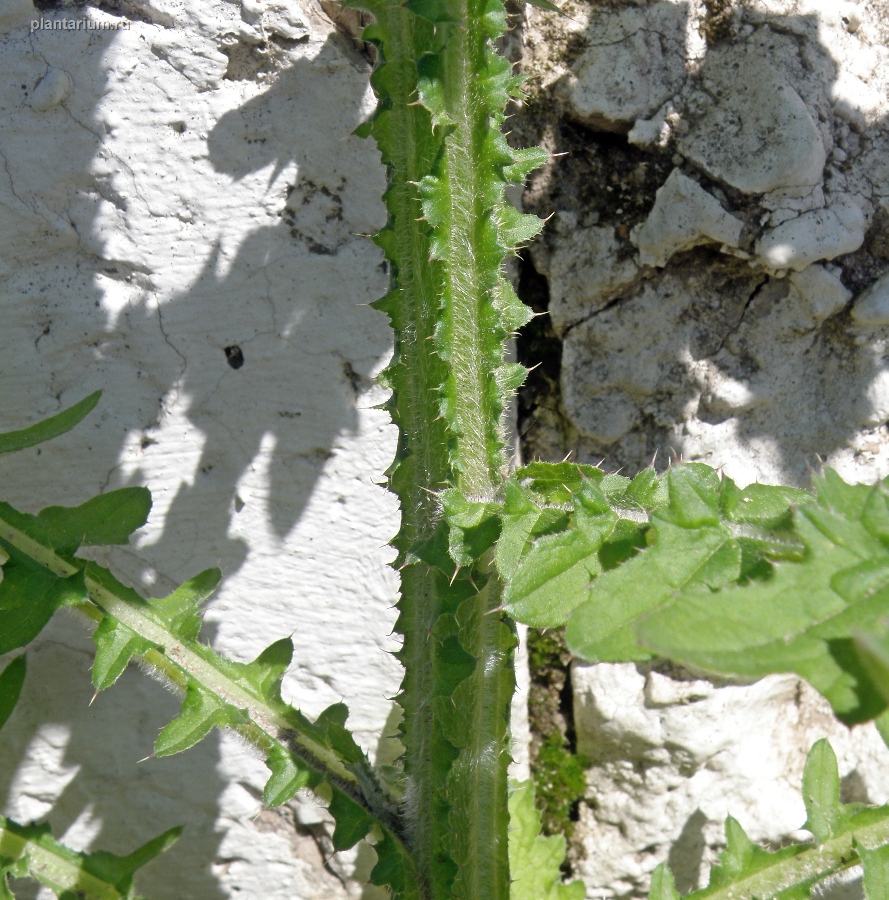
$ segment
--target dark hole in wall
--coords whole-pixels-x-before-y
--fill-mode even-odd
[[[244,364],[244,356],[240,347],[234,344],[225,347],[224,350],[225,355],[228,365],[233,369],[240,369]]]

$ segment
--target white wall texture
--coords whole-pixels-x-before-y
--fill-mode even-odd
[[[39,449],[0,459],[4,498],[24,509],[82,501],[105,488],[147,483],[155,497],[151,520],[130,547],[106,556],[124,579],[159,594],[211,564],[229,576],[208,608],[204,636],[219,650],[246,661],[277,637],[292,633],[297,652],[284,692],[310,715],[345,698],[358,739],[373,755],[394,726],[393,573],[384,567],[397,518],[393,499],[375,485],[395,444],[372,379],[391,349],[384,317],[363,306],[385,290],[382,255],[362,236],[383,224],[383,174],[374,147],[349,135],[372,107],[367,59],[311,0],[100,0],[5,0],[0,12],[0,275],[3,369],[0,429],[23,426],[103,387],[100,409],[73,432]],[[816,453],[853,479],[889,475],[889,380],[882,361],[889,338],[889,102],[888,1],[786,0],[569,3],[565,18],[530,10],[523,27],[524,61],[533,93],[551,100],[540,138],[556,152],[568,128],[576,144],[532,182],[525,204],[556,217],[532,257],[549,284],[552,327],[563,346],[559,409],[534,432],[525,455],[564,449],[631,469],[648,463],[655,448],[720,465],[737,481],[803,479]],[[22,820],[46,817],[70,844],[124,852],[175,823],[187,825],[178,847],[143,873],[140,889],[155,900],[372,897],[349,877],[369,864],[367,851],[331,859],[322,810],[303,796],[280,812],[261,810],[264,765],[235,740],[217,733],[181,757],[143,761],[176,701],[136,670],[91,705],[89,638],[73,617],[60,616],[29,650],[29,676],[21,703],[0,740],[2,811]],[[703,876],[720,842],[719,821],[731,809],[755,838],[779,839],[803,822],[798,787],[804,751],[821,734],[834,740],[850,798],[889,800],[888,754],[870,728],[846,732],[795,679],[777,678],[752,686],[717,686],[673,670],[574,666],[578,747],[594,760],[581,822],[588,856],[577,864],[592,897],[637,895],[655,864],[668,855],[686,889]],[[583,167],[583,141],[594,156],[604,134],[620,151],[601,185]],[[725,38],[708,47],[701,28],[727,7]],[[102,24],[108,30],[31,28],[34,21]]]
[[[49,445],[2,460],[3,495],[20,509],[81,502],[102,489],[136,483],[150,485],[155,503],[149,523],[128,550],[108,554],[115,568],[134,583],[161,594],[207,566],[219,565],[228,577],[206,613],[204,636],[223,653],[248,661],[279,636],[292,634],[296,651],[284,692],[311,715],[344,698],[360,743],[376,754],[383,727],[394,728],[392,700],[401,676],[392,652],[394,581],[387,542],[398,526],[394,500],[376,485],[395,450],[386,414],[371,408],[386,396],[371,381],[391,350],[386,319],[364,306],[385,291],[387,279],[381,253],[363,236],[384,224],[384,177],[374,145],[349,135],[372,108],[367,63],[316,7],[286,2],[159,2],[33,9],[29,1],[3,7],[0,53],[0,276],[3,294],[0,428],[25,425],[102,387],[100,408],[77,430]],[[143,875],[142,891],[155,899],[359,897],[361,889],[343,884],[352,862],[323,864],[330,850],[318,825],[323,814],[305,799],[283,812],[261,812],[265,766],[230,736],[215,734],[180,758],[144,761],[160,728],[176,710],[175,699],[135,670],[90,706],[90,641],[71,616],[60,616],[29,651],[29,677],[21,702],[0,743],[0,781],[4,811],[23,821],[48,816],[60,838],[122,852],[177,822],[187,827],[179,846]],[[31,32],[30,21],[87,22],[126,28]],[[244,364],[232,368],[225,348],[239,348]]]

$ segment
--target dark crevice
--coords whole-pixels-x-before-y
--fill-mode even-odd
[[[561,403],[562,342],[555,333],[548,312],[550,299],[548,279],[535,268],[529,251],[525,249],[519,253],[519,273],[517,292],[520,299],[534,311],[535,317],[520,330],[516,341],[517,359],[531,370],[518,393],[517,421],[523,459],[549,459],[564,456],[571,446],[571,435]]]

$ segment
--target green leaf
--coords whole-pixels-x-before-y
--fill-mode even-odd
[[[442,493],[442,507],[445,519],[449,527],[448,535],[449,553],[457,567],[468,567],[481,558],[482,554],[492,546],[500,534],[499,504],[474,501],[468,499],[457,489],[448,489]]]
[[[531,214],[523,214],[510,206],[505,206],[500,209],[498,219],[498,235],[501,242],[505,247],[510,248],[529,241],[539,233],[543,226],[543,222],[538,216]]]
[[[687,529],[652,516],[652,545],[620,566],[602,575],[592,586],[588,600],[573,610],[566,628],[566,638],[570,651],[589,661],[643,661],[652,655],[638,643],[634,627],[644,615],[671,599],[673,592],[690,582],[715,583],[733,581],[740,573],[741,551],[726,530],[718,527]]]
[[[711,468],[697,463],[673,467],[658,482],[648,469],[622,488],[618,484],[611,500],[620,508],[649,507],[650,530],[629,526],[621,542],[616,533],[599,554],[600,561],[610,569],[592,583],[586,603],[574,604],[565,634],[571,652],[589,661],[641,661],[652,658],[651,649],[638,636],[639,625],[656,610],[673,603],[677,593],[698,586],[700,591],[717,589],[745,578],[768,577],[774,557],[797,558],[801,551],[800,541],[792,527],[792,505],[813,499],[806,491],[755,485],[741,491],[729,478],[722,478]],[[649,546],[638,552],[643,534]]]
[[[593,581],[603,569],[597,553],[615,528],[617,517],[608,506],[602,494],[591,481],[585,481],[574,499],[574,527],[565,533],[545,536],[537,540],[518,566],[504,593],[503,605],[510,614],[519,621],[538,627],[554,627],[564,623],[572,609],[587,598]]]
[[[151,495],[146,487],[128,487],[107,492],[91,499],[77,507],[71,508],[55,506],[46,508],[38,514],[37,519],[45,528],[48,542],[58,553],[74,553],[80,546],[126,544],[132,532],[146,523],[151,507]]]
[[[503,277],[499,277],[493,293],[493,304],[499,315],[501,329],[508,334],[514,334],[534,317],[532,310],[519,299],[508,280]]]
[[[157,646],[136,633],[111,617],[105,617],[95,629],[92,636],[96,647],[96,653],[92,669],[92,682],[97,691],[105,690],[116,682],[127,666],[134,654],[140,655]]]
[[[24,655],[20,655],[7,664],[0,676],[0,727],[1,729],[12,713],[19,698],[23,685],[26,672],[26,659]]]
[[[366,836],[374,823],[374,819],[360,806],[340,792],[334,792],[328,809],[336,822],[332,839],[335,850],[341,851],[349,849]]]
[[[65,433],[74,427],[94,409],[100,398],[103,391],[97,391],[65,410],[27,428],[12,432],[0,433],[0,454],[12,452],[36,445]]]
[[[172,634],[179,640],[188,642],[197,639],[201,625],[201,607],[214,593],[222,577],[221,572],[218,568],[211,568],[200,573],[187,581],[165,598],[149,599],[149,604],[160,614]],[[279,678],[283,675],[290,661],[289,655]]]
[[[881,631],[869,633],[857,632],[853,633],[856,651],[864,669],[872,682],[885,700],[889,703],[889,628],[884,627]]]
[[[267,756],[266,764],[271,771],[271,775],[264,788],[263,797],[264,805],[271,808],[281,805],[291,799],[297,791],[309,784],[313,774],[310,769],[300,765],[296,759],[280,745],[275,743]]]
[[[854,636],[874,631],[889,609],[889,553],[884,536],[889,491],[885,485],[847,485],[830,469],[816,484],[818,500],[797,508],[793,515],[796,533],[805,548],[802,561],[776,562],[771,577],[709,591],[699,586],[685,586],[671,604],[647,618],[637,630],[644,645],[657,654],[718,674],[757,678],[775,672],[794,672],[807,680],[830,701],[838,717],[848,725],[874,718],[886,708],[886,701],[874,684],[854,642]]]
[[[521,185],[532,171],[545,165],[550,159],[550,153],[538,146],[525,149],[514,151],[512,164],[504,168],[504,177],[509,181]]]
[[[561,866],[565,859],[566,845],[565,838],[560,835],[547,837],[541,836],[541,817],[534,804],[533,781],[521,783],[512,783],[509,801],[509,855],[511,879],[510,900],[584,900],[586,889],[582,882],[576,881],[566,885],[562,884]]]
[[[680,896],[675,886],[675,881],[672,872],[665,863],[661,863],[655,869],[652,874],[649,895],[649,900],[679,900]]]
[[[54,840],[47,824],[24,826],[0,816],[0,845],[3,849],[3,856],[0,860],[0,898],[12,896],[6,882],[7,872],[16,878],[29,877],[48,887],[62,900],[136,900],[133,890],[133,877],[137,870],[171,847],[182,833],[181,827],[174,828],[158,836],[127,856],[119,856],[101,850],[90,853],[75,852]]]
[[[154,756],[168,756],[188,749],[197,743],[215,727],[233,727],[247,723],[249,719],[246,711],[239,709],[224,701],[197,683],[192,681],[188,686],[180,713],[175,719],[162,729],[154,747]]]
[[[550,504],[571,504],[574,496],[581,488],[586,480],[599,484],[605,475],[601,470],[595,467],[566,462],[558,463],[549,463],[533,462],[516,469],[511,480],[515,481],[528,491],[539,502]]]
[[[36,637],[60,607],[85,600],[85,592],[81,578],[60,578],[44,569],[30,565],[13,552],[10,559],[3,567],[3,579],[0,583],[0,655],[24,646]]]
[[[846,817],[840,802],[840,781],[836,756],[827,739],[821,739],[811,748],[806,761],[803,776],[802,792],[808,819],[803,827],[812,833],[818,843],[823,843],[833,836],[839,829]]]
[[[885,846],[874,849],[870,849],[860,845],[856,841],[856,849],[863,866],[863,885],[866,900],[889,900],[889,846]]]
[[[549,11],[558,12],[562,13],[560,9],[548,0],[526,0],[526,2],[533,6]]]
[[[6,503],[0,503],[0,549],[7,558],[3,565],[3,579],[0,583],[0,654],[25,645],[36,637],[59,607],[85,600],[85,588],[78,571],[83,564],[71,561],[70,556],[81,544],[125,543],[131,531],[144,524],[150,505],[150,494],[146,489],[137,487],[111,491],[74,508],[50,507],[35,516],[19,512]]]

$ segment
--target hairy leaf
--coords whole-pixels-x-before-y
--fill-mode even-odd
[[[862,804],[840,804],[839,779],[836,758],[828,742],[821,739],[812,747],[804,771],[803,792],[808,818],[804,827],[812,831],[816,843],[791,845],[770,853],[752,843],[739,823],[730,816],[726,821],[726,849],[712,869],[709,886],[686,896],[699,900],[768,900],[772,898],[806,898],[812,886],[862,860],[865,868],[865,889],[869,900],[883,900],[887,882],[885,877],[889,864],[889,806],[866,807]],[[654,900],[679,900],[670,871],[663,865],[653,875],[650,896]]]
[[[561,866],[565,859],[566,841],[561,835],[545,837],[541,834],[541,817],[534,804],[533,782],[512,783],[509,801],[509,847],[510,869],[512,882],[510,900],[583,900],[586,893],[585,885],[579,880],[566,885],[562,883]]]
[[[802,560],[777,562],[770,577],[713,591],[699,585],[682,588],[671,603],[649,617],[639,628],[640,639],[652,651],[711,672],[757,678],[773,672],[794,672],[807,680],[829,700],[840,719],[850,725],[872,718],[886,709],[886,701],[874,684],[855,649],[854,635],[875,630],[889,610],[889,489],[884,485],[847,485],[830,469],[816,483],[817,501],[797,508],[793,523],[805,550]]]
[[[586,481],[574,497],[574,528],[563,533],[541,537],[526,555],[510,579],[504,595],[504,606],[517,620],[539,627],[557,626],[564,622],[572,607],[588,596],[591,585],[602,569],[597,553],[615,528],[617,517],[592,481]]]
[[[63,411],[22,430],[0,433],[0,454],[24,449],[51,439],[65,433],[74,427],[94,409],[103,392],[97,391]]]
[[[53,891],[60,900],[70,900],[75,897],[84,900],[136,900],[133,885],[133,877],[137,870],[171,847],[183,832],[181,827],[174,828],[158,836],[127,856],[119,856],[101,850],[90,853],[75,852],[53,840],[48,824],[22,826],[0,815],[0,898],[6,888],[6,896],[11,897],[7,884],[7,876],[32,878]]]
[[[670,600],[678,588],[697,583],[713,587],[766,573],[770,559],[802,551],[792,529],[790,506],[811,499],[804,491],[755,485],[743,491],[708,467],[695,464],[676,466],[659,479],[649,468],[631,480],[586,466],[536,463],[518,470],[505,488],[502,546],[498,546],[498,566],[508,580],[505,606],[517,620],[541,627],[553,627],[567,623],[567,637],[571,651],[590,661],[629,661],[650,659],[651,653],[639,644],[634,628],[644,616]],[[585,494],[595,496],[600,522],[611,525],[590,533],[589,517],[580,513],[578,502]],[[574,504],[574,513],[559,521],[552,518],[554,507]],[[535,540],[535,531],[543,526],[544,534]]]

